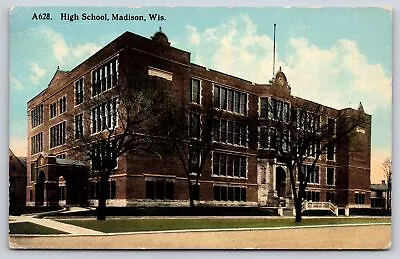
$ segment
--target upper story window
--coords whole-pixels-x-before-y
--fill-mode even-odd
[[[332,167],[328,167],[327,170],[327,176],[326,174],[327,180],[327,185],[335,185],[334,176],[334,170],[336,170]]]
[[[331,143],[333,144],[328,144],[326,147],[326,152],[327,160],[334,161],[335,159],[335,144]]]
[[[64,121],[50,128],[50,148],[52,148],[65,144],[66,140],[66,121]]]
[[[190,102],[194,103],[201,104],[200,97],[201,97],[201,93],[200,80],[198,79],[193,79],[192,77],[191,81],[190,88],[189,94],[190,92]]]
[[[238,91],[226,88],[222,86],[214,85],[213,96],[214,107],[220,109],[236,113],[243,115],[247,115],[247,108],[248,94]]]
[[[51,103],[49,107],[50,119],[55,118],[57,115],[57,101],[52,103]]]
[[[282,130],[284,131],[271,127],[260,127],[259,130],[259,148],[262,149],[274,149],[280,151],[286,152],[289,150],[290,136],[289,132],[286,130]]]
[[[113,128],[117,126],[117,105],[118,99],[115,97],[97,106],[92,108],[91,112],[92,134],[99,132],[106,129]]]
[[[319,177],[320,173],[320,169],[319,166],[314,166],[314,167],[313,171],[311,165],[303,165],[302,168],[303,174],[304,172],[307,180],[307,183],[319,184],[320,182]]]
[[[213,128],[213,140],[219,142],[236,145],[247,147],[248,139],[248,131],[246,123],[240,123],[232,121],[228,121],[223,119],[214,119]]]
[[[330,137],[335,135],[336,133],[336,120],[333,118],[328,118],[328,136]]]
[[[65,112],[66,112],[67,106],[67,98],[68,97],[64,96],[60,98],[59,101],[59,114],[61,114]]]
[[[213,152],[212,155],[213,166],[212,169],[212,176],[225,176],[230,177],[247,178],[247,172],[248,160],[247,156],[238,155],[218,152]]]
[[[78,105],[82,103],[83,102],[84,94],[84,83],[83,78],[81,78],[75,82],[75,105]]]
[[[43,112],[43,104],[40,104],[32,110],[31,111],[31,127],[33,128],[42,124],[44,120]]]
[[[95,96],[107,90],[108,90],[117,85],[119,78],[119,63],[118,58],[115,58],[110,61],[94,70],[93,69],[92,76],[92,96]]]
[[[191,113],[190,116],[190,135],[191,137],[199,139],[200,137],[201,132],[200,125],[200,114],[195,113]]]
[[[264,98],[260,98],[260,117],[288,123],[290,118],[290,103],[270,97],[270,98],[266,97]]]
[[[313,132],[320,130],[320,115],[315,114],[305,110],[299,109],[298,108],[296,114],[297,128],[300,129],[307,131]]]
[[[38,153],[43,151],[43,132],[41,132],[31,137],[31,155]]]
[[[74,133],[75,139],[82,139],[83,137],[83,129],[84,131],[83,124],[83,113],[76,115],[74,119],[74,124],[75,128],[74,129]]]

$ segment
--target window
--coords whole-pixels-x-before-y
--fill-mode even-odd
[[[329,202],[334,203],[335,201],[335,193],[333,192],[326,192],[326,201]]]
[[[213,152],[212,157],[213,164],[212,171],[212,176],[226,176],[238,178],[247,178],[247,157],[239,155],[232,154],[228,154],[217,152]]]
[[[281,152],[287,152],[289,149],[288,143],[290,143],[289,132],[285,130],[284,131],[280,131],[275,128],[269,127],[271,128],[265,127],[260,127],[259,130],[259,148],[262,149],[275,149]]]
[[[227,105],[227,110],[233,112],[234,100],[234,91],[230,89],[228,89],[228,96],[227,101],[228,107]]]
[[[83,113],[76,115],[74,119],[74,133],[75,139],[82,139],[83,137]]]
[[[29,200],[30,202],[34,201],[33,192],[33,191],[31,188],[29,191]]]
[[[200,138],[200,114],[192,113],[191,112],[190,121],[190,136],[194,138]]]
[[[50,148],[52,148],[65,144],[66,138],[66,121],[64,121],[50,128]]]
[[[365,193],[360,193],[356,192],[355,195],[355,204],[365,204]]]
[[[214,86],[213,99],[214,97],[214,107],[216,108],[220,108],[220,87],[218,86]]]
[[[92,145],[91,152],[91,166],[93,171],[95,171],[106,168],[111,169],[115,169],[118,165],[118,158],[115,157],[115,154],[112,149],[115,144],[117,143],[107,141],[103,140],[105,141],[100,141]]]
[[[119,78],[119,62],[117,58],[115,58],[110,61],[96,69],[92,71],[92,96],[95,96],[107,90],[108,90],[117,85]]]
[[[37,134],[32,137],[31,138],[31,155],[36,154],[43,151],[43,132]]]
[[[146,199],[150,199],[152,200],[156,199],[161,200],[173,200],[174,198],[174,182],[170,180],[164,179],[158,179],[154,180],[146,180]]]
[[[331,118],[328,118],[328,136],[331,137],[335,135],[336,131],[336,124],[335,119]]]
[[[216,108],[225,110],[243,115],[247,115],[247,94],[245,93],[224,87],[216,85],[215,84],[213,93],[214,107]]]
[[[57,102],[52,102],[54,103],[50,104],[49,108],[50,118],[51,119],[57,116]]]
[[[31,181],[34,181],[32,182],[36,181],[37,169],[37,162],[32,162],[31,165]]]
[[[247,147],[247,137],[248,139],[247,125],[243,123],[233,122],[235,121],[229,121],[222,119],[215,119],[213,127],[214,132],[213,137],[214,141],[222,142],[223,143],[237,145]]]
[[[32,110],[31,111],[31,127],[33,128],[42,124],[43,122],[43,104],[40,105],[36,107]]]
[[[306,200],[309,201],[319,202],[320,200],[320,192],[318,191],[306,191]]]
[[[288,123],[290,118],[290,103],[279,100],[278,99],[265,97],[266,98],[260,98],[260,117],[263,118],[275,120]]]
[[[318,184],[319,184],[319,170],[320,172],[319,166],[315,166],[313,170],[311,165],[303,165],[302,168],[303,166],[302,170],[305,175],[307,179],[307,183]]]
[[[116,197],[116,182],[115,180],[111,180],[110,183],[110,193],[109,198],[111,199],[115,199]]]
[[[334,161],[335,159],[335,145],[333,144],[329,144],[329,146],[328,144],[326,148],[327,150],[327,160],[329,160]]]
[[[328,167],[327,170],[327,185],[335,185],[334,178],[334,168],[332,168]]]
[[[201,173],[199,172],[198,172],[200,165],[200,154],[199,150],[193,149],[191,149],[190,152],[190,172],[193,173]]]
[[[67,98],[68,97],[64,96],[60,98],[59,101],[59,113],[61,114],[65,112],[66,112],[67,106],[66,108],[67,104]]]
[[[190,102],[200,104],[200,80],[196,79],[192,79],[191,81],[190,90]]]
[[[239,201],[245,202],[247,197],[247,190],[245,187],[235,186],[224,186],[214,185],[213,188],[213,192],[214,200],[219,201],[236,201],[241,202]]]
[[[297,128],[302,130],[309,131],[315,131],[313,132],[320,130],[320,115],[314,114],[305,110],[297,109],[296,116],[297,124]]]
[[[117,126],[117,105],[118,99],[115,97],[97,106],[92,108],[91,113],[91,117],[92,117],[91,121],[92,125],[92,134],[97,133],[109,128],[113,128]]]
[[[82,103],[83,102],[84,94],[84,83],[83,78],[81,78],[75,82],[75,105],[78,105]]]

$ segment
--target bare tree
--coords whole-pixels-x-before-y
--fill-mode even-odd
[[[295,205],[296,217],[296,223],[301,221],[302,204],[306,197],[306,188],[311,179],[315,174],[316,164],[322,155],[332,155],[335,151],[335,145],[337,149],[345,148],[347,151],[353,147],[361,146],[356,144],[360,140],[357,136],[357,127],[363,128],[368,127],[368,116],[362,111],[357,111],[350,109],[335,111],[318,104],[305,101],[298,98],[293,100],[290,107],[288,103],[275,99],[261,103],[261,113],[259,141],[260,148],[268,150],[268,156],[275,158],[280,158],[285,164],[289,173],[291,189]],[[308,169],[305,165],[307,161]]]
[[[386,209],[391,209],[391,205],[392,187],[392,161],[390,158],[386,158],[383,163],[382,166],[387,184],[386,203]]]
[[[94,83],[93,88],[97,89],[98,94],[89,98],[79,106],[77,110],[70,114],[70,120],[74,121],[73,125],[68,129],[70,141],[68,143],[77,159],[86,161],[90,169],[90,177],[95,179],[99,182],[98,197],[97,220],[106,220],[106,201],[109,190],[108,182],[117,165],[117,158],[127,153],[133,154],[154,153],[158,152],[155,138],[163,127],[160,123],[168,103],[169,82],[165,80],[148,76],[138,71],[125,71],[124,75],[114,86],[108,85],[112,78],[105,78]],[[108,90],[102,92],[104,88]]]
[[[185,173],[187,179],[190,207],[195,207],[194,201],[199,199],[200,194],[199,181],[206,162],[210,160],[212,151],[217,146],[215,136],[216,122],[221,116],[221,112],[214,109],[212,105],[208,104],[204,105],[202,109],[198,107],[194,108],[189,105],[170,105],[169,115],[164,117],[164,127],[167,131],[163,135],[164,145],[169,147],[168,152],[178,156],[181,166]]]

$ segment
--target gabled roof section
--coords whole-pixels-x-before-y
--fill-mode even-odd
[[[59,69],[59,66],[57,66],[57,69],[53,76],[48,85],[49,86],[53,84],[53,82],[56,83],[58,81],[64,76],[68,73],[68,71],[64,71]]]
[[[10,147],[9,149],[9,156],[11,156],[17,160],[25,169],[26,167],[26,157],[17,157],[12,151]]]

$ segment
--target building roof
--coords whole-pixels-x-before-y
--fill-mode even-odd
[[[26,157],[17,157],[18,159],[25,168],[26,168]]]
[[[63,165],[80,166],[85,166],[85,165],[82,161],[71,159],[66,159],[56,158],[56,163],[59,165]]]
[[[371,185],[370,189],[374,191],[386,191],[387,189],[387,185],[385,184],[371,184]]]

